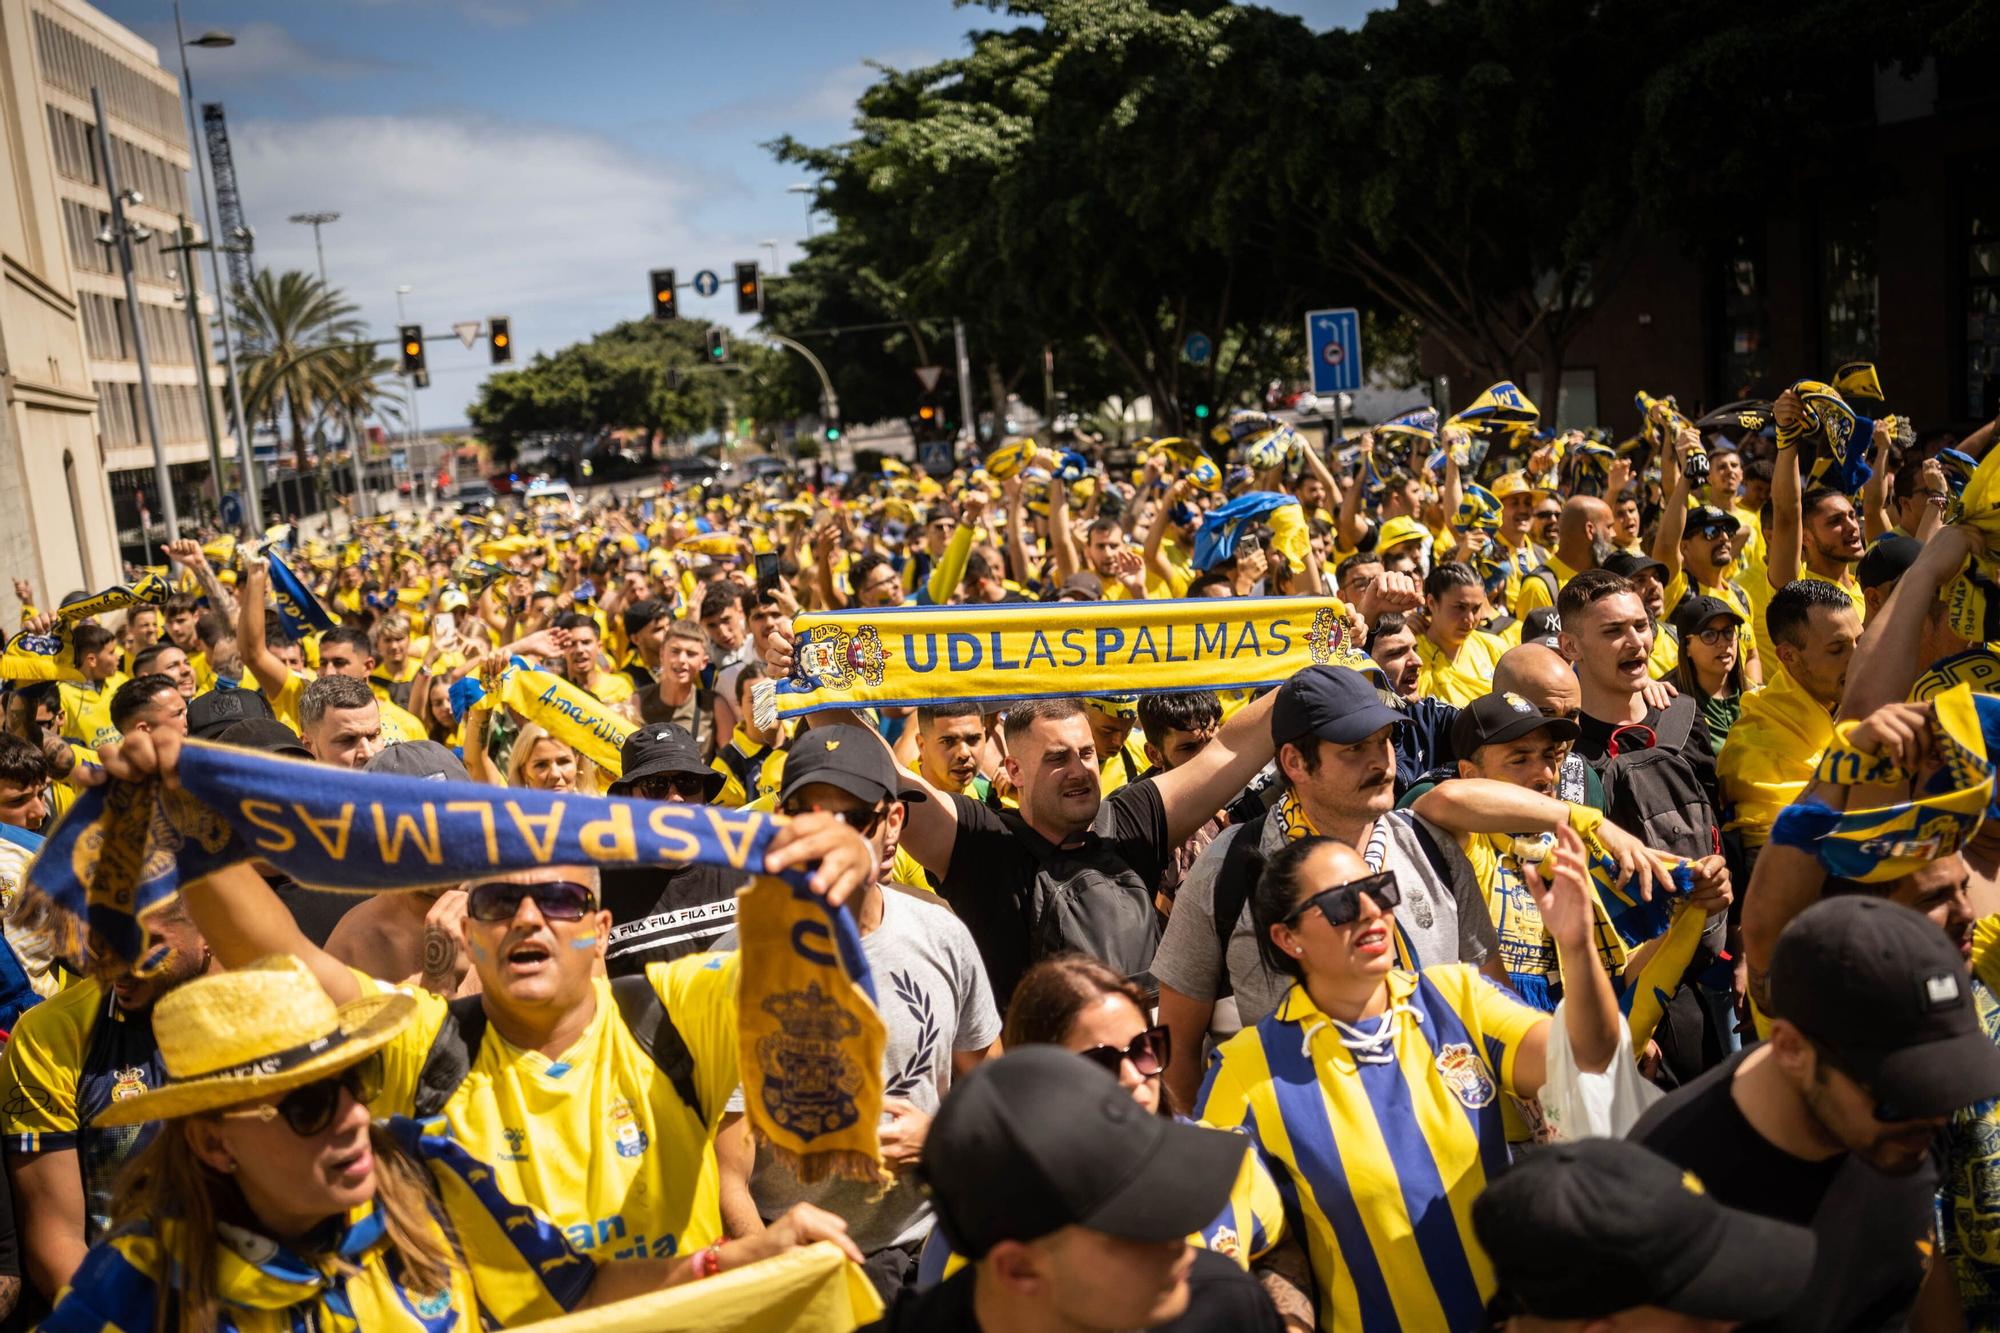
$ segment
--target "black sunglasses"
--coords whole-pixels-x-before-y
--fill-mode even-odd
[[[1129,1060],[1140,1075],[1149,1078],[1160,1074],[1170,1061],[1171,1042],[1170,1031],[1163,1025],[1150,1028],[1135,1036],[1123,1049],[1101,1044],[1077,1052],[1117,1077],[1124,1061]]]
[[[1694,535],[1706,540],[1713,540],[1723,537],[1733,537],[1736,530],[1725,524],[1717,522],[1711,522],[1702,525],[1694,531]]]
[[[811,806],[803,807],[787,805],[782,812],[793,817],[808,813],[828,813],[839,819],[864,838],[872,836],[886,816],[887,809],[879,807],[826,811]]]
[[[303,1138],[314,1136],[326,1130],[333,1121],[340,1107],[340,1094],[344,1089],[358,1104],[369,1105],[381,1093],[384,1082],[384,1059],[379,1051],[336,1074],[293,1090],[274,1104],[223,1113],[224,1118],[283,1119],[293,1133]]]
[[[1329,924],[1337,927],[1353,923],[1360,916],[1360,895],[1366,893],[1382,910],[1392,909],[1400,904],[1401,892],[1393,871],[1382,871],[1351,882],[1330,887],[1307,898],[1282,920],[1284,924],[1291,925],[1311,909],[1317,908]]]
[[[679,799],[691,803],[704,803],[707,797],[708,777],[692,773],[678,773],[653,776],[632,781],[629,785],[629,793],[642,799],[659,800]]]
[[[532,897],[542,916],[550,922],[575,922],[583,919],[596,906],[596,893],[587,886],[569,881],[522,883],[496,881],[478,884],[469,890],[466,907],[468,917],[484,922],[506,922],[516,915],[522,900]]]

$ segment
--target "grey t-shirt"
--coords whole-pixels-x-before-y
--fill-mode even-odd
[[[1420,967],[1457,962],[1480,964],[1497,946],[1497,936],[1472,867],[1452,836],[1427,821],[1422,821],[1450,874],[1450,883],[1442,883],[1413,826],[1420,818],[1406,809],[1384,814],[1375,827],[1381,843],[1381,868],[1396,872],[1404,900],[1393,914]],[[1161,984],[1195,1000],[1215,1000],[1222,981],[1222,960],[1214,924],[1215,883],[1231,841],[1241,833],[1241,824],[1226,829],[1206,848],[1181,885],[1151,970]],[[1247,898],[1228,943],[1228,973],[1242,1027],[1248,1027],[1273,1013],[1292,983],[1288,977],[1267,968],[1261,959]],[[1260,849],[1267,858],[1282,848],[1284,837],[1280,821],[1271,816],[1263,821]]]
[[[880,926],[862,938],[887,1036],[884,1056],[885,1096],[907,1100],[926,1114],[935,1115],[952,1078],[954,1052],[986,1050],[999,1038],[1002,1023],[971,935],[946,904],[921,891],[883,887],[884,915]],[[901,1173],[892,1187],[877,1200],[872,1185],[838,1178],[806,1186],[765,1151],[760,1150],[750,1187],[761,1217],[772,1220],[798,1202],[808,1202],[842,1216],[856,1245],[865,1253],[923,1238],[932,1226],[930,1210],[910,1171]],[[717,947],[735,949],[738,943],[733,929]],[[740,1090],[728,1109],[743,1110]]]

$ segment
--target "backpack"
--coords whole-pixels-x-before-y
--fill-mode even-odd
[[[1162,933],[1152,890],[1130,866],[1120,865],[1117,871],[1080,861],[1060,877],[1052,864],[1066,854],[1037,835],[1012,811],[1000,816],[1020,833],[1019,841],[1039,862],[1028,897],[1029,956],[1035,962],[1066,952],[1079,952],[1099,960],[1149,989],[1153,986],[1150,969]]]
[[[1652,848],[1696,860],[1722,852],[1719,817],[1693,763],[1682,752],[1700,718],[1699,706],[1691,695],[1681,695],[1660,716],[1656,725],[1633,724],[1615,729],[1604,758],[1594,763],[1604,788],[1606,814],[1611,821]]]
[[[694,1078],[694,1057],[649,978],[643,972],[610,980],[610,987],[621,1018],[636,1041],[664,1073],[683,1102],[704,1125],[708,1122]],[[476,1061],[487,1023],[481,997],[473,994],[450,1001],[444,1021],[427,1054],[418,1079],[412,1114],[420,1120],[439,1116]]]
[[[1220,967],[1214,997],[1219,1000],[1233,995],[1233,983],[1229,974],[1228,945],[1257,879],[1262,875],[1265,859],[1261,850],[1261,841],[1269,811],[1243,824],[1225,848],[1212,893],[1213,923],[1219,951]],[[1441,885],[1449,885],[1453,877],[1443,852],[1420,818],[1411,818],[1408,825],[1417,838],[1426,859]]]
[[[1560,588],[1559,580],[1555,571],[1545,563],[1523,575],[1522,580],[1523,587],[1529,580],[1539,583],[1548,591],[1548,606],[1552,607],[1556,606]]]

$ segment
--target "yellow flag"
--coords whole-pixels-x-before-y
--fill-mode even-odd
[[[884,1308],[867,1276],[829,1242],[821,1242],[716,1276],[555,1319],[524,1326],[540,1333],[848,1333],[879,1318]]]

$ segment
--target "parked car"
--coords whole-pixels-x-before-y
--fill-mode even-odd
[[[461,484],[451,495],[451,502],[458,513],[483,513],[493,508],[499,499],[497,492],[490,484],[484,481]]]
[[[700,485],[715,487],[726,487],[734,483],[734,468],[728,461],[704,457],[670,460],[661,469],[662,479],[684,489]]]

